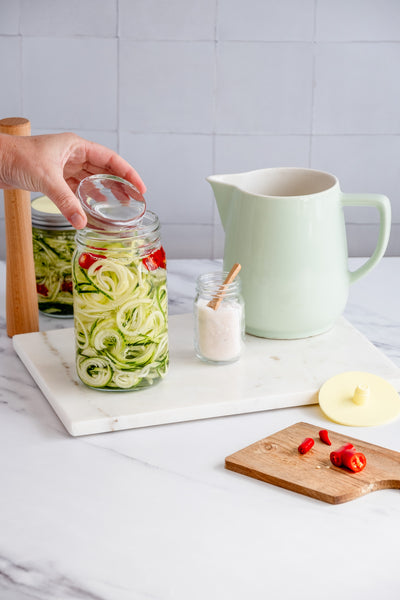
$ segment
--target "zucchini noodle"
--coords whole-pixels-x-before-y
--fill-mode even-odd
[[[93,249],[79,244],[73,259],[74,307],[77,373],[82,382],[90,387],[106,390],[134,390],[151,386],[167,373],[169,359],[168,344],[166,269],[160,266],[149,272],[138,254],[138,239],[126,241],[101,242],[102,249]]]
[[[73,298],[71,264],[72,257],[75,249],[74,231],[47,231],[32,227],[34,260],[38,301],[41,312],[55,316],[73,316]]]

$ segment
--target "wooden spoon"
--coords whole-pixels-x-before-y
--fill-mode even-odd
[[[208,302],[207,306],[215,310],[217,310],[222,301],[226,291],[226,286],[232,282],[240,271],[241,267],[240,263],[235,263],[231,269],[223,283],[218,290],[215,296]]]
[[[38,305],[33,253],[30,196],[30,192],[17,189],[4,190],[4,204],[6,243],[6,309],[7,333],[10,338],[16,334],[39,331]],[[30,136],[30,122],[23,118],[7,118],[0,120],[0,132],[11,135]]]

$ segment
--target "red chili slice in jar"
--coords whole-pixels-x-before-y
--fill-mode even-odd
[[[73,285],[72,281],[70,281],[64,280],[61,285],[61,290],[67,292],[72,293],[73,289]]]
[[[37,293],[43,296],[48,296],[48,288],[43,284],[36,284]]]
[[[143,263],[148,271],[152,271],[158,269],[156,268],[161,268],[166,269],[166,255],[164,250],[162,246],[160,248],[148,256],[143,258]]]
[[[90,253],[84,253],[80,255],[79,260],[79,264],[82,268],[87,270],[88,269],[98,260],[104,258],[104,256],[96,254]]]

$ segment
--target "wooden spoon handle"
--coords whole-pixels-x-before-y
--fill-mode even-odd
[[[6,307],[7,333],[10,338],[16,334],[39,331],[38,305],[33,254],[30,197],[30,192],[17,189],[10,190],[4,190],[4,202],[6,245]],[[19,118],[7,118],[0,121],[0,132],[11,135],[30,136],[30,123],[27,119]]]
[[[213,310],[217,310],[223,299],[226,290],[226,286],[232,282],[240,271],[241,267],[240,263],[235,263],[231,269],[223,283],[218,290],[216,295],[212,299],[212,300],[208,302],[207,306],[213,309]]]

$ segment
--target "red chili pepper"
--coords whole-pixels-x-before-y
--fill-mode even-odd
[[[48,288],[43,284],[36,284],[37,293],[43,296],[48,296]]]
[[[72,293],[73,289],[73,286],[72,281],[70,281],[64,280],[61,285],[61,290],[67,292]]]
[[[364,454],[360,452],[358,452],[354,449],[347,449],[342,452],[342,466],[346,467],[354,472],[360,472],[365,468],[366,464],[366,458]]]
[[[308,452],[313,446],[314,444],[314,440],[311,438],[305,438],[303,442],[299,445],[298,450],[300,454],[304,454]]]
[[[102,255],[90,253],[84,253],[80,255],[79,260],[79,264],[82,268],[87,270],[91,266],[98,260],[104,258],[104,256]]]
[[[319,436],[322,442],[323,442],[328,445],[331,445],[331,440],[330,442],[328,431],[325,429],[319,431]]]
[[[347,450],[355,450],[354,446],[350,443],[347,443],[339,448],[339,449],[330,453],[330,460],[333,465],[338,467],[342,466],[342,457],[343,453]]]
[[[148,271],[152,271],[158,269],[156,268],[161,268],[166,269],[166,255],[164,250],[162,246],[151,254],[143,258],[143,263]]]

